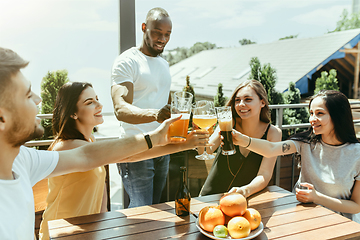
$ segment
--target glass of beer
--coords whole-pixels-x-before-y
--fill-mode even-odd
[[[177,117],[181,115],[181,119],[175,122],[174,122],[170,125],[168,133],[170,137],[172,142],[177,142],[186,141],[190,116],[190,115],[192,104],[193,95],[191,93],[183,91],[178,91],[180,92],[175,92],[172,97],[171,108],[171,117],[173,118]]]
[[[209,128],[214,126],[216,124],[217,120],[215,109],[213,103],[214,102],[202,100],[201,101],[197,101],[195,105],[192,109],[193,116],[192,120],[195,125],[201,129],[208,131]],[[204,154],[195,156],[197,159],[202,160],[209,160],[214,159],[214,156],[207,153],[205,148],[203,153]]]
[[[235,147],[234,147],[232,139],[232,133],[231,135],[233,122],[232,121],[232,115],[231,106],[226,106],[222,107],[216,107],[217,116],[221,134],[223,137],[222,155],[232,155],[236,153]]]

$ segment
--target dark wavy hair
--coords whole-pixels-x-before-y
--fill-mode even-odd
[[[315,95],[310,99],[309,108],[312,102],[315,98],[320,97],[324,100],[325,105],[328,111],[334,126],[335,135],[338,140],[343,143],[357,143],[359,142],[356,137],[351,109],[349,102],[346,96],[342,93],[338,91],[332,90],[325,90],[327,91],[322,91]],[[321,140],[321,134],[316,136],[313,132],[312,126],[308,130],[294,135],[289,139],[293,140],[300,141],[308,143],[315,143]]]
[[[55,141],[54,141],[49,148],[50,151],[56,143],[60,140],[78,139],[82,140],[86,140],[84,136],[76,127],[75,120],[71,116],[76,113],[78,109],[76,105],[82,92],[89,87],[93,87],[92,84],[83,82],[68,82],[60,88],[56,98],[55,106],[54,106],[52,122],[53,126],[53,132],[55,137]]]
[[[228,102],[227,102],[226,106],[231,106],[231,107],[233,118],[236,122],[236,119],[241,119],[239,115],[237,113],[235,109],[235,101],[236,95],[240,89],[244,88],[245,87],[250,87],[255,91],[259,98],[259,99],[264,101],[265,105],[261,110],[260,115],[260,121],[267,123],[269,123],[271,119],[270,116],[269,103],[267,97],[267,93],[265,89],[261,83],[259,81],[255,80],[247,80],[243,82],[242,82],[234,91]]]

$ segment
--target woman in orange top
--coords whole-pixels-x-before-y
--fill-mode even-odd
[[[49,240],[48,227],[47,221],[58,219],[98,213],[106,211],[107,199],[105,188],[105,177],[106,175],[104,167],[99,167],[86,172],[77,172],[48,179],[49,192],[46,200],[47,206],[43,214],[43,219],[40,226],[39,236],[41,240]],[[57,96],[53,113],[53,129],[55,137],[55,141],[50,145],[49,150],[60,151],[76,148],[94,141],[94,137],[92,134],[93,128],[97,125],[103,123],[102,111],[102,107],[94,90],[90,83],[74,82],[70,82],[63,85],[59,91]],[[186,142],[157,147],[155,147],[145,152],[126,158],[121,161],[137,161],[194,148],[198,146],[207,146],[208,139],[208,135],[200,131],[193,131],[188,136]]]
[[[53,114],[53,129],[55,137],[55,141],[50,145],[49,150],[60,151],[76,148],[94,141],[92,133],[94,127],[104,122],[101,112],[103,107],[98,100],[98,98],[91,84],[78,82],[68,82],[60,89],[57,97]],[[65,218],[102,212],[106,211],[107,200],[105,184],[105,179],[106,173],[103,166],[86,172],[82,172],[72,173],[48,179],[49,192],[46,200],[47,206],[43,214],[43,220],[40,227],[40,239],[49,239],[47,222],[54,219]]]

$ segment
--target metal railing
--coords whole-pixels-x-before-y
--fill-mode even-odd
[[[34,140],[26,142],[24,145],[28,147],[39,146],[49,146],[55,140],[51,139],[47,139],[49,140]],[[120,137],[118,136],[97,136],[95,137],[97,141],[106,140],[118,139]],[[52,119],[52,114],[38,114],[37,117],[39,117],[41,119]],[[107,113],[102,113],[103,116],[111,116],[115,114],[113,112],[109,112]]]
[[[275,125],[281,129],[281,130],[286,129],[306,128],[310,127],[310,123],[305,123],[289,125],[283,125],[283,110],[287,108],[307,108],[309,104],[305,103],[299,104],[289,104],[269,105],[270,109],[276,109],[276,121]],[[33,140],[35,141],[30,141],[25,144],[25,146],[47,146],[51,144],[54,140]],[[280,177],[281,157],[278,157],[276,167],[275,185],[280,185]],[[98,136],[95,140],[101,140],[118,139],[118,136]],[[293,187],[294,181],[295,162],[293,158],[292,167],[291,183]],[[41,119],[51,119],[53,114],[40,114],[37,116]],[[360,106],[360,101],[354,101],[349,103],[352,105],[359,104]],[[104,116],[111,116],[115,114],[111,112],[112,113],[103,113]],[[355,119],[353,124],[360,123],[360,119]]]
[[[286,129],[308,128],[310,127],[310,123],[306,123],[287,125],[283,125],[283,110],[287,108],[301,108],[308,107],[308,103],[302,103],[298,104],[289,104],[269,105],[270,109],[275,109],[276,111],[276,121],[275,125],[281,129],[281,130]],[[281,157],[278,157],[276,163],[276,167],[275,184],[279,186],[280,184],[280,175],[281,161]],[[291,186],[293,186],[295,181],[294,178],[295,169],[295,165],[296,165],[294,157],[292,159]],[[349,103],[351,104],[350,105],[360,104],[360,101],[353,101]],[[354,119],[354,124],[359,123],[360,123],[360,119],[356,119],[355,121]]]

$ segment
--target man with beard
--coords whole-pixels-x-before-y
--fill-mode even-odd
[[[179,118],[164,121],[157,129],[144,135],[140,134],[121,139],[88,144],[82,147],[60,152],[50,151],[41,151],[21,146],[27,141],[42,135],[44,130],[40,124],[40,119],[36,117],[38,113],[38,105],[42,99],[32,92],[30,82],[25,78],[20,70],[29,64],[10,49],[0,48],[0,194],[0,239],[5,240],[34,240],[34,201],[31,187],[44,178],[53,177],[73,172],[84,172],[103,165],[123,161],[133,161],[126,158],[141,152],[145,155],[151,151],[145,151],[152,147],[160,146],[170,143],[166,133],[170,124]]]
[[[111,78],[112,82],[111,92],[115,113],[118,120],[121,121],[120,126],[123,133],[121,137],[146,132],[156,128],[161,122],[170,117],[170,109],[168,103],[170,103],[170,92],[171,78],[169,70],[169,64],[160,55],[169,40],[172,29],[172,23],[168,13],[163,8],[153,8],[147,14],[145,23],[142,23],[143,39],[140,47],[133,47],[124,52],[116,58],[113,65]],[[130,199],[130,203],[129,207],[134,207],[159,203],[162,192],[165,185],[169,167],[170,155],[160,157],[146,160],[141,162],[131,163],[119,163],[118,168],[126,191],[129,195]]]

